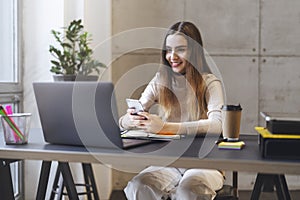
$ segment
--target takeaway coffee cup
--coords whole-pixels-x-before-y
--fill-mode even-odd
[[[228,140],[226,141],[238,141],[239,139],[240,129],[241,113],[242,109],[240,105],[223,105],[221,109],[222,111],[222,119],[223,123],[222,124],[223,134],[223,138],[226,139]]]

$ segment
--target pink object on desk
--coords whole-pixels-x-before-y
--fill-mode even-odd
[[[11,105],[7,105],[5,108],[8,115],[12,115],[13,114],[12,107]],[[14,132],[14,136],[15,142],[19,141],[19,139],[18,135]]]

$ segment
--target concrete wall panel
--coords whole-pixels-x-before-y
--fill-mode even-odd
[[[245,0],[241,1],[229,0],[216,1],[196,0],[190,0],[186,1],[185,18],[187,20],[193,21],[200,28],[204,38],[204,44],[208,51],[212,54],[257,54],[258,50],[258,43],[259,33],[258,29],[259,25],[259,0]]]
[[[299,38],[300,32],[300,1],[272,0],[262,0],[261,21],[261,41],[262,53],[265,55],[300,55],[300,42]]]
[[[112,35],[120,34],[124,34],[124,31],[134,31],[138,28],[150,27],[167,28],[172,24],[183,19],[184,7],[184,1],[180,0],[166,0],[162,1],[158,0],[113,0],[112,3]],[[148,30],[144,31],[146,32],[139,33],[138,32],[133,41],[129,41],[126,39],[122,40],[121,38],[113,42],[112,46],[113,52],[124,52],[128,49],[134,49],[130,46],[134,43],[140,43],[139,47],[140,46],[145,46],[142,41],[148,41],[150,36],[150,45],[158,41],[160,47],[161,41],[162,36],[148,35]]]
[[[300,59],[299,57],[269,57],[261,59],[264,61],[262,61],[260,77],[260,95],[260,110],[263,111],[272,112],[295,113],[300,113],[300,106],[299,102],[300,96],[300,71],[299,67]]]
[[[117,102],[119,110],[119,114],[123,114],[126,112],[127,106],[125,102],[125,98],[131,97],[132,98],[139,98],[140,94],[144,88],[150,81],[154,76],[157,71],[160,60],[160,53],[152,54],[147,54],[135,52],[134,54],[127,54],[123,55],[114,61],[112,65],[113,69],[112,68],[113,74],[113,81],[115,85]]]
[[[213,59],[218,67],[221,73],[225,87],[226,100],[228,104],[238,104],[240,103],[243,109],[242,112],[241,133],[255,133],[254,128],[257,124],[258,102],[258,66],[257,59],[250,57],[215,57],[214,55]]]

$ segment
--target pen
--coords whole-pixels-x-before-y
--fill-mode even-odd
[[[13,114],[12,107],[9,105],[8,104],[5,108],[8,115],[12,115]],[[19,139],[15,131],[13,131],[13,135],[15,140],[16,143]],[[12,121],[11,117],[10,120]]]
[[[2,116],[6,122],[7,122],[11,129],[13,129],[13,130],[18,136],[22,141],[24,139],[24,135],[22,133],[18,128],[14,122],[8,117],[6,112],[2,106],[1,104],[0,107],[0,115],[2,115]]]
[[[127,134],[126,133],[130,130],[125,130],[121,132],[121,135]]]
[[[169,132],[159,132],[155,134],[159,135],[176,135],[176,134]]]

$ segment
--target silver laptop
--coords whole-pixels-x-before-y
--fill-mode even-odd
[[[122,139],[120,130],[118,124],[118,115],[116,101],[114,93],[114,85],[110,82],[34,82],[33,86],[39,114],[45,141],[53,144],[74,145],[95,147],[108,148],[128,148],[148,143],[151,142],[148,140]]]

